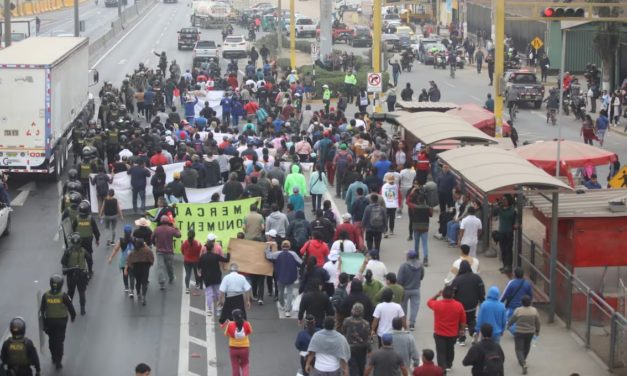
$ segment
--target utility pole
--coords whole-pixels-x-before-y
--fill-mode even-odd
[[[278,0],[278,9],[277,26],[276,31],[277,29],[277,39],[278,37],[277,46],[277,58],[281,56],[282,50],[282,36],[283,38],[282,31],[283,24],[282,19],[282,1]]]
[[[122,10],[122,1],[124,0],[118,0],[117,2],[118,18],[121,18]]]
[[[10,0],[4,0],[4,31],[3,29],[4,35],[4,42],[5,48],[9,47],[11,44],[11,4]]]
[[[494,99],[495,105],[495,118],[496,122],[495,137],[502,137],[503,111],[503,92],[502,81],[504,66],[504,54],[505,16],[505,7],[504,0],[495,0],[495,51],[494,62],[495,66],[493,79],[495,91]]]
[[[381,46],[382,24],[382,16],[381,12],[382,4],[382,0],[373,0],[373,33],[372,56],[372,64],[374,73],[378,73],[382,72],[381,61]],[[380,112],[381,110],[380,100],[381,96],[380,93],[374,93],[374,112]]]
[[[80,34],[79,15],[79,0],[74,0],[74,36],[79,38]]]
[[[290,0],[290,65],[292,69],[296,69],[296,62],[295,47],[296,38],[295,17],[295,7],[294,0]]]

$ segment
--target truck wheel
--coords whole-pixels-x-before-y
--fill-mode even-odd
[[[535,101],[534,104],[534,108],[536,109],[540,109],[542,104],[542,101]]]

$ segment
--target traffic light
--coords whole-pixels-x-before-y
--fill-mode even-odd
[[[552,7],[546,7],[542,12],[542,17],[549,18],[581,18],[585,17],[585,10],[582,8],[574,8]]]

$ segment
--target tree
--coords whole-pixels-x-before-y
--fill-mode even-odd
[[[602,62],[602,89],[611,90],[611,85],[615,80],[613,79],[616,48],[619,42],[618,22],[602,22],[594,38],[595,49],[601,58]],[[600,17],[618,17],[622,9],[618,7],[609,7],[594,7]],[[614,3],[618,3],[619,0],[596,0],[593,2]]]

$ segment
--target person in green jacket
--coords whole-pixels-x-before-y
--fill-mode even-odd
[[[357,83],[357,80],[352,70],[346,73],[344,79],[344,83],[345,95],[347,98],[348,103],[352,103],[354,98],[355,87]]]
[[[300,192],[303,196],[307,196],[307,185],[305,177],[302,173],[299,165],[295,164],[291,166],[291,173],[287,175],[284,185],[284,191],[291,194],[294,187],[298,187]]]
[[[323,102],[325,111],[328,115],[329,111],[331,95],[331,90],[330,90],[328,85],[324,83],[323,88]]]

